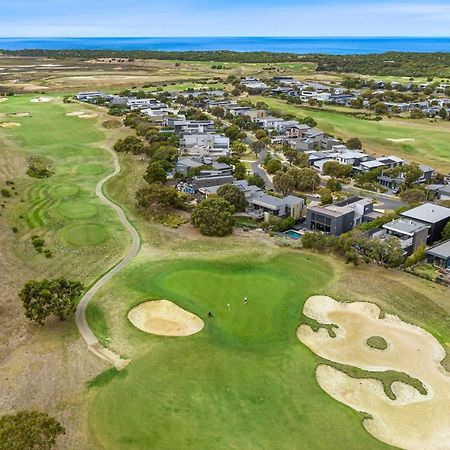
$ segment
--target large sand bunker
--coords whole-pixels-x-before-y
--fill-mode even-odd
[[[128,318],[133,325],[144,332],[165,336],[188,336],[200,332],[204,326],[204,322],[197,316],[181,308],[172,302],[167,300],[160,300],[156,301],[151,301],[140,304],[129,311]]]
[[[393,370],[405,373],[421,381],[427,391],[427,395],[422,395],[414,388],[401,382],[394,382],[391,387],[397,398],[393,400],[386,396],[381,382],[374,379],[361,379],[353,378],[336,369],[326,365],[321,365],[317,368],[316,375],[319,385],[333,398],[357,410],[370,414],[373,418],[365,419],[363,423],[368,432],[383,442],[406,449],[437,450],[450,449],[450,375],[440,363],[445,356],[445,350],[434,337],[423,329],[403,322],[396,316],[386,314],[385,318],[380,319],[380,309],[374,304],[364,302],[340,303],[329,297],[321,296],[313,296],[305,303],[304,314],[322,324],[334,324],[335,338],[330,337],[328,331],[321,327],[316,333],[306,323],[300,326],[296,334],[300,340],[318,355],[328,360],[370,371],[382,371]],[[368,347],[367,340],[373,336],[381,336],[387,341],[387,347],[384,351]]]
[[[21,125],[20,123],[14,122],[2,122],[1,124],[0,122],[0,127],[5,128],[13,128],[20,127]]]
[[[39,98],[32,99],[31,102],[34,103],[45,103],[50,101],[52,99],[45,97],[37,97]]]
[[[396,139],[392,138],[387,138],[386,140],[394,143],[398,143],[411,142],[416,140],[413,138],[400,138]]]

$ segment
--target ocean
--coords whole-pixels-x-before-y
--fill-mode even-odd
[[[197,51],[226,50],[246,52],[251,51],[286,52],[292,53],[361,54],[381,53],[389,51],[418,52],[450,52],[450,38],[380,37],[335,37],[312,38],[300,37],[161,37],[129,38],[125,37],[109,38],[95,37],[97,38],[0,38],[0,49],[10,50],[27,49],[47,49],[56,50],[60,49],[99,50],[128,50]]]

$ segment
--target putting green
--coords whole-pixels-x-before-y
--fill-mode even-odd
[[[65,184],[67,185],[63,185],[55,186],[54,191],[55,195],[61,198],[70,197],[75,195],[79,193],[80,189],[78,185],[72,184]]]
[[[64,228],[62,232],[62,236],[63,240],[73,246],[79,247],[84,246],[93,246],[98,245],[104,242],[107,238],[107,232],[103,226],[95,224],[82,224]]]
[[[97,210],[96,206],[86,202],[77,200],[64,201],[58,208],[58,212],[65,217],[71,219],[83,219],[92,217],[97,214]]]
[[[103,166],[98,164],[83,164],[85,165],[80,165],[77,172],[81,175],[98,175],[104,172],[104,170],[105,170]]]
[[[360,415],[335,401],[320,389],[315,379],[317,357],[296,339],[296,329],[300,320],[303,304],[310,294],[320,292],[333,280],[333,270],[322,258],[281,251],[278,256],[263,260],[246,255],[226,260],[184,260],[144,263],[132,267],[113,280],[105,297],[97,297],[96,308],[101,308],[104,314],[87,316],[94,329],[108,330],[108,326],[122,321],[121,329],[132,361],[123,373],[107,372],[94,381],[94,398],[90,408],[89,423],[95,447],[120,449],[275,449],[386,448],[363,429]],[[204,320],[206,325],[202,332],[189,337],[169,338],[142,333],[127,321],[128,310],[148,298],[169,299]]]

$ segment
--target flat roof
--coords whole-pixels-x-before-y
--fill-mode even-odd
[[[309,210],[318,212],[327,215],[334,217],[339,217],[343,215],[354,211],[353,209],[346,206],[342,206],[330,205],[325,207],[317,206],[313,206],[308,208]]]
[[[404,217],[417,220],[427,223],[433,224],[441,221],[450,218],[450,209],[442,206],[430,203],[426,203],[410,210],[404,212],[400,214],[403,218]]]
[[[250,198],[249,201],[250,203],[276,210],[277,209],[285,203],[280,199],[276,197],[265,194],[262,194],[261,196],[255,197]]]
[[[417,232],[428,227],[423,224],[412,220],[402,219],[397,219],[395,220],[383,225],[383,228],[392,231],[398,232],[402,234],[406,234],[412,236]]]
[[[431,248],[426,251],[426,254],[446,259],[446,258],[450,258],[450,240],[448,240],[436,246]]]

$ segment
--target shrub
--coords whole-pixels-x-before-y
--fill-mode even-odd
[[[207,236],[225,236],[232,233],[234,221],[233,222],[234,207],[226,200],[217,196],[210,196],[209,198],[201,202],[195,209],[192,215],[192,222],[195,227],[199,229],[201,233]]]

